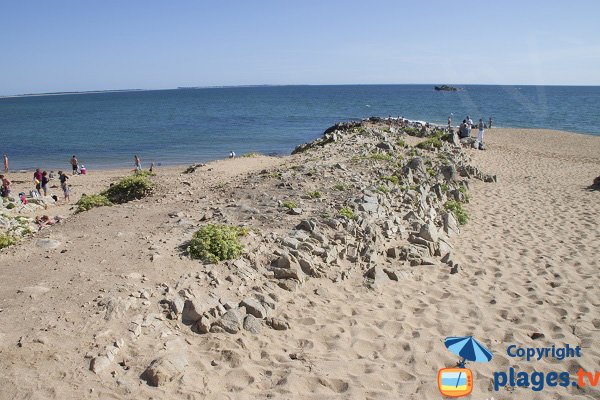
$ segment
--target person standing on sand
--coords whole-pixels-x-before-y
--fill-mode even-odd
[[[72,166],[72,175],[76,175],[78,172],[78,161],[75,155],[73,155],[70,161],[70,162]]]
[[[452,128],[451,127],[452,121],[452,116],[450,116],[452,115],[448,116],[448,129]]]
[[[63,191],[65,201],[69,201],[69,190],[67,182],[68,178],[69,179],[66,174],[62,171],[58,171],[60,184]]]
[[[492,117],[489,117],[488,129],[489,128],[493,127],[492,126],[492,121],[493,123]]]
[[[472,127],[473,123],[472,119],[468,116],[466,118],[466,122],[468,134],[469,138],[471,135]]]
[[[481,144],[483,143],[484,129],[484,124],[482,119],[480,117],[478,125],[478,132],[477,139]]]
[[[9,172],[9,162],[8,157],[5,153],[3,156],[4,170],[4,172],[7,173]]]
[[[142,167],[141,166],[141,159],[137,156],[139,155],[134,155],[134,161],[135,171],[141,171]]]
[[[47,171],[43,171],[41,181],[41,187],[45,196],[47,196],[48,189],[47,186],[49,182],[48,174]]]

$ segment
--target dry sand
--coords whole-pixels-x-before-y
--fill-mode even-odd
[[[547,388],[538,393],[526,388],[491,392],[492,373],[514,367],[524,371],[569,371],[573,377],[580,366],[589,371],[600,370],[600,299],[598,268],[600,245],[600,192],[586,189],[600,172],[600,138],[561,132],[535,130],[493,129],[486,132],[487,151],[470,150],[475,164],[499,177],[495,185],[472,180],[468,211],[471,219],[454,240],[456,260],[462,268],[452,276],[447,269],[423,266],[414,268],[397,283],[373,291],[356,278],[334,283],[324,279],[311,279],[282,303],[279,313],[290,321],[291,329],[284,331],[264,329],[259,335],[195,334],[171,320],[170,330],[154,336],[144,335],[126,347],[126,362],[97,375],[90,371],[89,353],[97,354],[102,343],[126,333],[128,321],[102,319],[95,302],[99,295],[118,294],[125,296],[139,288],[155,286],[201,267],[197,263],[179,255],[181,237],[173,236],[167,213],[177,211],[193,215],[218,192],[219,184],[244,185],[244,176],[289,163],[293,158],[259,158],[218,161],[187,177],[180,176],[181,168],[158,171],[158,191],[150,198],[110,208],[103,208],[69,217],[64,223],[41,231],[38,235],[0,253],[0,399],[154,398],[219,399],[269,398],[280,399],[440,399],[436,381],[438,369],[452,366],[458,360],[442,345],[445,336],[473,335],[489,346],[495,357],[489,364],[469,364],[474,373],[475,388],[471,398],[567,399],[598,399],[599,388]],[[182,379],[160,388],[150,387],[138,376],[164,346],[184,346],[190,362]],[[582,346],[581,359],[528,362],[507,357],[507,345],[539,347],[565,343]],[[93,173],[73,179],[75,200],[81,192],[96,192],[127,171]],[[58,249],[45,250],[34,245],[39,237],[50,237],[62,242]],[[161,249],[158,261],[150,259],[157,245]],[[536,331],[546,337],[534,340],[530,337]],[[148,307],[156,307],[157,298],[150,298]],[[184,196],[186,201],[175,201],[175,195]],[[56,213],[69,213],[65,206]]]

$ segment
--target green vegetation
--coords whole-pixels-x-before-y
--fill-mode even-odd
[[[399,139],[396,141],[396,145],[399,147],[403,148],[407,146],[407,145],[404,139]]]
[[[290,209],[297,208],[297,204],[295,202],[291,201],[285,201],[281,203],[284,208]]]
[[[466,188],[464,186],[460,186],[458,190],[464,195],[464,202],[469,202],[470,198]]]
[[[147,177],[153,177],[157,175],[153,172],[148,171],[144,170],[138,170],[140,171],[135,171],[134,176]]]
[[[340,191],[344,191],[348,190],[348,186],[344,184],[340,183],[339,183],[334,186],[334,190]]]
[[[430,177],[435,177],[436,175],[436,173],[434,169],[430,167],[426,169],[427,172]]]
[[[461,203],[456,201],[447,201],[444,206],[446,210],[447,210],[453,213],[460,225],[463,225],[467,223],[468,219],[468,215],[464,209]]]
[[[11,202],[7,204],[6,207],[6,208],[10,210],[10,209],[14,209],[16,207],[14,203]]]
[[[308,197],[312,198],[313,199],[321,198],[322,196],[320,192],[318,191],[311,191],[306,193]]]
[[[446,184],[441,184],[441,189],[442,193],[445,193],[449,191],[449,186]]]
[[[0,234],[0,249],[13,245],[19,240],[15,237],[10,235],[4,234]]]
[[[429,150],[438,149],[442,147],[442,143],[439,137],[430,137],[425,140],[417,144],[416,147],[417,147],[424,150]]]
[[[384,185],[379,185],[375,190],[378,192],[385,194],[390,192],[390,189]]]
[[[193,259],[200,259],[206,262],[215,263],[223,260],[236,259],[243,253],[243,247],[238,238],[248,233],[247,229],[234,226],[211,224],[202,227],[194,233],[192,239],[189,243],[187,250],[190,255]]]
[[[398,176],[393,175],[391,176],[381,176],[381,178],[383,181],[390,182],[396,185],[400,184],[399,183],[399,179]]]
[[[111,201],[103,194],[97,195],[83,195],[77,203],[76,202],[77,208],[75,212],[78,213],[89,210],[96,207],[108,206],[112,205]]]
[[[246,158],[255,158],[260,156],[262,154],[255,152],[250,152],[242,155],[241,157]]]
[[[347,207],[344,207],[340,209],[338,214],[343,217],[347,219],[352,220],[356,219],[356,216],[351,208]]]
[[[118,204],[127,202],[133,200],[142,198],[151,192],[154,186],[147,175],[141,174],[126,177],[112,185],[106,190],[100,194],[107,197],[110,202]]]
[[[407,134],[413,136],[418,136],[420,135],[420,131],[418,128],[408,127],[403,127],[402,130]]]
[[[376,152],[378,153],[370,153],[372,154],[368,157],[372,160],[383,161],[390,161],[392,160],[392,156],[390,154],[386,153]]]

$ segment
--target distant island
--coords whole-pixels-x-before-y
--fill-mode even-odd
[[[124,92],[143,91],[146,89],[116,89],[112,90],[106,90],[84,91],[76,91],[54,92],[36,93],[32,93],[13,95],[0,96],[0,98],[10,98],[23,97],[46,96],[73,95],[86,94],[111,93],[120,92]]]
[[[452,86],[446,85],[442,85],[440,86],[436,86],[433,88],[437,91],[454,91],[463,90]]]

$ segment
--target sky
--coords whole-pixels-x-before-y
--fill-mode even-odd
[[[0,0],[0,95],[48,92],[143,88],[157,89],[191,86],[282,84],[387,84],[434,83],[467,84],[600,85],[600,0],[543,1],[521,0],[486,1],[314,0],[250,0],[178,1],[132,0],[20,1]]]

